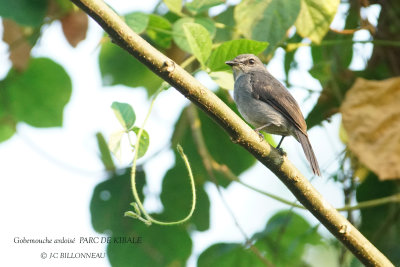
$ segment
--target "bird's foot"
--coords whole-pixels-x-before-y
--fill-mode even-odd
[[[236,144],[240,142],[240,138],[236,138],[230,137],[231,141]]]
[[[278,152],[281,156],[286,156],[287,154],[282,148],[278,147],[276,148]]]
[[[264,139],[264,136],[259,130],[255,129],[255,132],[259,135],[260,141],[261,143]]]

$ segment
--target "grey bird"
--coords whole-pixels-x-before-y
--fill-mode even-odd
[[[310,164],[314,174],[321,176],[319,166],[308,137],[306,123],[297,102],[283,85],[269,73],[259,58],[252,54],[242,54],[230,61],[224,62],[232,67],[235,82],[234,85],[234,100],[242,116],[251,124],[256,127],[255,131],[260,134],[259,131],[262,130],[268,133],[282,136],[277,148],[279,148],[285,136],[291,135],[301,144],[306,157]]]

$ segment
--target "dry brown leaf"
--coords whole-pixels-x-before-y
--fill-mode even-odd
[[[10,53],[9,57],[11,61],[14,68],[21,71],[27,68],[30,57],[30,52],[32,47],[24,35],[23,28],[16,23],[12,20],[3,18],[2,20],[4,32],[3,30],[3,41],[9,45],[9,53]]]
[[[76,47],[80,41],[84,40],[86,37],[86,35],[88,27],[88,16],[83,11],[79,10],[78,11],[74,11],[69,13],[61,19],[62,27],[65,36],[67,40],[71,46]]]
[[[347,93],[341,109],[343,124],[348,136],[348,147],[359,159],[363,164],[377,174],[381,180],[396,179],[400,179],[400,77],[379,81],[375,81],[358,78],[352,87]]]

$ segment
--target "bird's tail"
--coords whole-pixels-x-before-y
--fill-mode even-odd
[[[296,130],[295,133],[296,133],[297,139],[301,144],[306,157],[310,164],[313,172],[316,175],[321,176],[320,168],[314,153],[310,142],[307,135],[306,135],[302,132],[298,130]]]

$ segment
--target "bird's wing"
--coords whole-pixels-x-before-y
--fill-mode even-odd
[[[268,72],[251,72],[251,80],[253,97],[260,100],[265,102],[274,108],[282,114],[283,114],[285,118],[291,122],[303,133],[307,136],[307,127],[304,118],[298,105],[296,101],[286,88]]]

